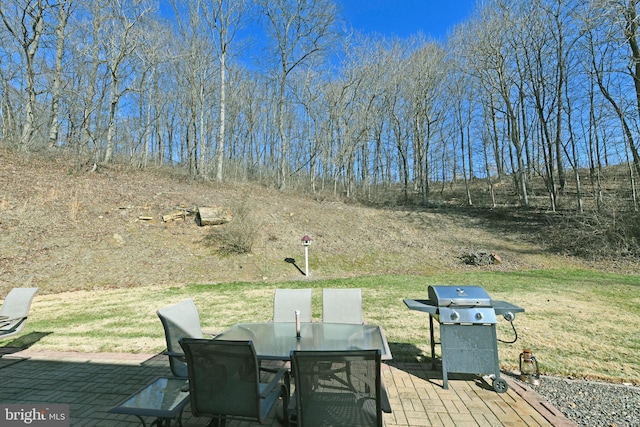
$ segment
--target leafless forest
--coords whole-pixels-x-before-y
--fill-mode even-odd
[[[79,169],[119,161],[141,168],[160,165],[179,168],[194,178],[221,181],[250,181],[281,190],[293,189],[375,203],[388,202],[428,206],[438,203],[444,187],[453,182],[464,185],[463,204],[492,207],[508,204],[574,213],[595,212],[608,215],[637,211],[636,181],[640,171],[639,139],[640,117],[640,53],[638,27],[638,0],[490,0],[479,2],[469,20],[452,29],[446,40],[432,40],[420,34],[404,40],[361,35],[344,26],[338,6],[330,0],[3,0],[0,6],[0,128],[3,145],[30,152],[52,147],[75,155]],[[516,202],[499,198],[498,185],[510,188]]]

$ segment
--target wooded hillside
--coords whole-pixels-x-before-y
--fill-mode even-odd
[[[28,152],[56,146],[77,157],[74,172],[93,165],[108,165],[115,160],[140,168],[173,166],[193,177],[227,182],[255,182],[271,188],[290,188],[356,200],[430,206],[442,202],[441,188],[452,182],[466,185],[462,204],[490,207],[512,204],[500,196],[500,187],[508,187],[518,206],[558,210],[613,212],[637,210],[636,183],[640,169],[637,132],[640,116],[638,0],[538,0],[523,2],[493,0],[480,2],[468,21],[453,29],[446,41],[433,41],[419,34],[404,40],[360,35],[340,26],[340,13],[333,0],[178,0],[174,2],[94,0],[4,0],[0,5],[0,136],[4,144]],[[609,198],[611,187],[624,189],[613,203]],[[618,166],[624,173],[607,174],[609,166]],[[483,195],[471,190],[480,179]]]

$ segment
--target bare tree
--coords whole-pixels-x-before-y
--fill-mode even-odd
[[[138,143],[135,151],[139,151],[139,158],[137,162],[141,167],[146,167],[150,156],[155,148],[153,141],[155,127],[157,136],[158,121],[162,110],[173,97],[167,96],[167,92],[162,93],[160,80],[163,72],[167,70],[173,58],[173,45],[172,34],[161,22],[154,20],[143,22],[139,32],[141,40],[139,48],[135,50],[137,67],[136,78],[138,87],[136,93],[138,97],[139,110]]]
[[[0,59],[0,80],[2,84],[0,92],[2,96],[0,108],[2,123],[1,127],[2,131],[2,140],[15,144],[19,137],[18,113],[15,99],[17,98],[16,93],[11,83],[15,76],[19,74],[20,64],[16,64],[12,59],[13,55],[8,55],[4,53]],[[8,46],[12,43],[6,39],[4,32],[0,32],[0,46]]]
[[[210,5],[206,2],[201,6],[208,28],[212,34],[212,38],[216,48],[220,64],[219,73],[219,125],[218,138],[216,152],[216,180],[220,183],[223,179],[223,169],[225,150],[225,142],[226,136],[225,132],[227,95],[226,91],[227,83],[226,79],[227,67],[227,61],[230,47],[248,9],[248,0],[212,0]]]
[[[37,96],[35,58],[38,51],[45,26],[45,11],[49,7],[45,0],[31,0],[26,2],[18,1],[1,2],[0,7],[0,16],[6,28],[15,41],[19,44],[25,67],[25,84],[26,97],[24,122],[19,142],[20,148],[25,149],[31,144],[36,128],[36,116],[35,118]]]
[[[411,124],[411,133],[414,146],[413,150],[417,167],[414,173],[421,199],[422,204],[428,204],[430,193],[429,177],[431,173],[429,166],[430,147],[436,132],[436,125],[444,120],[446,109],[442,94],[444,89],[445,79],[449,70],[449,66],[444,47],[432,41],[426,41],[421,38],[417,40],[417,50],[409,57],[408,78],[406,84],[407,91],[406,96],[409,107],[409,115],[406,120]]]
[[[74,0],[60,0],[57,5],[57,24],[55,32],[56,38],[55,61],[52,91],[51,96],[51,108],[49,124],[49,146],[54,147],[57,143],[60,118],[59,117],[59,108],[61,92],[61,88],[63,69],[63,59],[65,51],[66,29],[69,18],[74,4]]]
[[[598,13],[592,13],[586,20],[588,30],[587,37],[587,42],[591,72],[594,80],[604,98],[608,101],[620,122],[625,141],[631,152],[636,171],[640,173],[640,157],[634,136],[633,125],[633,117],[628,116],[627,111],[628,100],[624,95],[627,91],[625,85],[616,75],[625,73],[631,78],[627,85],[632,81],[635,88],[640,89],[637,79],[640,78],[640,52],[634,54],[634,47],[637,43],[637,28],[635,22],[637,2],[633,0],[625,1],[603,0],[599,5]],[[626,40],[631,49],[630,63],[615,61],[620,54],[617,48],[622,40]],[[636,112],[640,115],[640,100],[638,91],[632,91],[638,101],[636,105]],[[618,20],[610,20],[611,15],[617,16]]]
[[[279,185],[282,191],[286,186],[286,179],[288,171],[288,153],[289,147],[288,138],[285,128],[286,87],[288,78],[293,71],[317,57],[327,46],[331,42],[332,28],[336,17],[335,4],[329,0],[260,0],[261,7],[268,21],[268,33],[274,44],[274,49],[277,53],[278,63],[276,74],[277,78],[278,128],[280,139],[280,152]]]
[[[515,156],[513,168],[516,186],[520,197],[520,204],[525,207],[529,206],[526,171],[527,167],[518,111],[523,102],[522,82],[514,55],[513,46],[509,46],[508,33],[518,31],[513,26],[509,26],[509,20],[505,13],[509,9],[503,10],[498,9],[492,4],[486,4],[470,26],[471,36],[468,43],[463,46],[465,56],[469,65],[469,73],[479,80],[480,87],[485,91],[499,96],[500,102],[492,105],[495,109],[493,114],[500,114],[504,117],[506,128],[506,134],[515,151]]]
[[[111,15],[108,21],[109,26],[105,35],[105,53],[107,57],[106,63],[108,68],[110,85],[108,124],[105,150],[104,163],[109,163],[112,159],[114,152],[114,143],[116,128],[116,115],[120,99],[130,88],[122,86],[122,81],[127,77],[126,62],[138,47],[139,40],[135,35],[134,27],[152,8],[144,3],[131,4],[131,9],[125,9],[126,6],[117,0],[108,0],[108,5]]]
[[[87,150],[92,142],[97,145],[97,129],[94,129],[98,121],[99,102],[95,99],[98,88],[98,71],[103,64],[100,52],[100,43],[103,24],[106,18],[102,1],[98,0],[90,4],[88,12],[91,17],[86,30],[82,33],[90,43],[85,45],[83,39],[76,41],[77,55],[79,59],[76,68],[76,74],[81,75],[82,83],[77,83],[82,86],[76,88],[76,93],[82,104],[82,115],[80,123],[78,153]],[[89,69],[85,71],[81,64],[88,63]],[[97,146],[95,152],[94,160],[98,162]]]
[[[206,23],[202,12],[203,2],[199,0],[189,0],[184,3],[174,1],[174,8],[178,21],[177,25],[179,49],[175,64],[178,81],[182,91],[180,95],[182,104],[180,113],[183,118],[183,134],[182,139],[185,145],[182,158],[187,161],[190,174],[194,176],[207,176],[208,161],[210,146],[207,142],[210,138],[209,125],[212,121],[210,112],[211,108],[209,102],[213,99],[214,91],[212,84],[216,72],[214,50],[214,43],[207,33]]]
[[[634,84],[637,114],[640,116],[640,37],[638,21],[638,7],[640,4],[640,0],[627,0],[626,4],[614,3],[617,6],[617,10],[623,15],[624,35],[631,52],[630,63],[628,69],[628,73]],[[636,141],[627,133],[627,141],[633,157],[633,162],[637,174],[640,175],[640,156]]]

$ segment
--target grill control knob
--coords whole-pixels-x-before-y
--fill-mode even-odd
[[[450,316],[451,320],[455,321],[459,319],[459,315],[458,312],[454,311],[453,311]]]
[[[482,312],[477,312],[475,316],[476,320],[482,320],[484,316]]]

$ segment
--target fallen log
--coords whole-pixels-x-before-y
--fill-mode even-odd
[[[169,213],[162,216],[163,221],[166,222],[178,220],[185,220],[187,217],[192,216],[197,212],[197,208],[189,208],[179,207],[173,212]]]
[[[179,211],[177,212],[170,213],[162,216],[163,221],[166,222],[177,220],[184,220],[186,215],[184,211]]]
[[[199,207],[196,216],[196,222],[198,226],[219,225],[227,223],[232,220],[232,216],[230,210],[225,208],[217,207]]]

